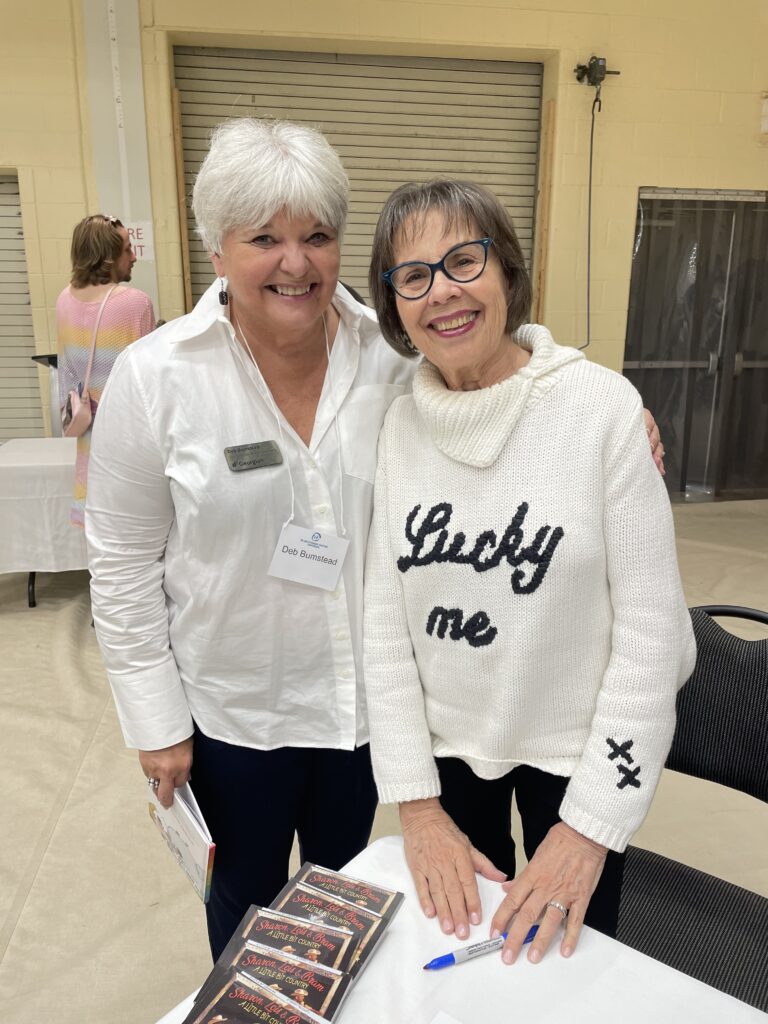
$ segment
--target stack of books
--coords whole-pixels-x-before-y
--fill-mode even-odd
[[[193,1008],[183,1024],[216,1024],[259,1021],[265,1024],[299,1024],[334,1020],[349,990],[372,955],[403,900],[403,893],[379,887],[306,862],[267,908],[251,906],[199,992]]]

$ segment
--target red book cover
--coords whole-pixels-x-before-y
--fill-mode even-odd
[[[202,1007],[199,1000],[182,1024],[239,1024],[257,1021],[261,1024],[324,1024],[323,1018],[258,982],[241,974],[236,974],[231,978],[226,980],[214,994],[211,1000]]]
[[[234,971],[245,975],[287,996],[295,1002],[329,1020],[333,1018],[341,1003],[352,980],[348,974],[314,965],[310,962],[282,952],[274,951],[247,940],[235,960]]]
[[[269,908],[251,908],[256,913],[249,913],[238,931],[243,937],[267,946],[308,960],[319,965],[342,971],[349,970],[358,941],[350,929],[335,927],[329,924],[316,924]]]
[[[307,920],[317,925],[327,924],[349,930],[360,939],[349,971],[354,976],[362,969],[384,930],[385,919],[376,913],[350,903],[333,898],[327,894],[302,883],[290,880],[272,904],[273,909]]]
[[[391,918],[397,911],[404,898],[402,893],[374,885],[305,861],[294,877],[294,881],[306,884],[327,894],[376,913],[386,918]]]
[[[252,906],[246,914],[196,997],[196,1004],[211,997],[213,990],[229,977],[246,940],[258,943],[273,950],[302,958],[312,964],[344,972],[349,969],[359,940],[350,930],[337,928],[327,925],[319,925],[269,909]]]

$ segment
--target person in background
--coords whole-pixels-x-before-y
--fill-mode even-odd
[[[136,258],[131,246],[127,230],[117,218],[101,213],[83,218],[74,229],[71,246],[72,277],[69,284],[57,298],[56,309],[59,401],[63,413],[69,393],[83,384],[91,349],[94,327],[104,299],[108,296],[99,324],[95,354],[88,388],[94,416],[107,380],[117,357],[125,347],[154,329],[155,322],[151,299],[138,289],[127,287]],[[73,504],[70,517],[73,524],[83,528],[91,433],[90,429],[78,438]]]
[[[371,516],[378,432],[390,403],[409,389],[415,365],[384,344],[373,312],[339,283],[340,249],[347,217],[349,183],[338,156],[319,132],[295,124],[241,118],[217,127],[193,189],[196,225],[218,275],[191,313],[164,326],[120,356],[104,395],[95,431],[86,518],[95,623],[126,743],[137,750],[142,768],[164,807],[172,804],[174,788],[189,779],[217,848],[207,912],[210,948],[216,960],[250,904],[269,905],[287,880],[293,837],[298,836],[301,858],[337,870],[367,845],[376,805],[362,677],[363,562]],[[302,562],[326,573],[323,578],[293,573]]]
[[[512,222],[496,196],[470,182],[442,180],[400,187],[385,203],[375,232],[370,282],[381,331],[397,354],[423,355],[411,393],[392,403],[381,433],[365,585],[365,674],[373,767],[381,802],[398,802],[407,858],[423,910],[460,939],[481,919],[475,872],[505,882],[506,896],[490,922],[494,933],[508,932],[502,957],[513,962],[531,925],[542,921],[527,957],[538,962],[564,920],[563,954],[573,953],[583,921],[610,935],[615,933],[624,850],[645,817],[673,737],[676,693],[694,667],[695,642],[679,577],[670,502],[648,449],[641,399],[629,381],[553,340],[547,328],[527,322],[532,289]],[[528,864],[517,878],[510,814],[513,792],[520,812]]]

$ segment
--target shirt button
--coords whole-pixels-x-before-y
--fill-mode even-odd
[[[341,641],[347,639],[347,634],[342,631],[336,633],[335,639],[339,641]]]
[[[351,678],[352,673],[348,670],[343,670],[340,674],[342,679],[347,679]]]
[[[316,507],[317,514],[322,515],[326,514],[328,511],[328,505],[321,505]]]

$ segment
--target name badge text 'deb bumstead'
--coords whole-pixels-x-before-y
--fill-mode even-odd
[[[273,577],[331,591],[336,590],[349,544],[348,540],[331,533],[289,523],[281,531],[268,572]]]

